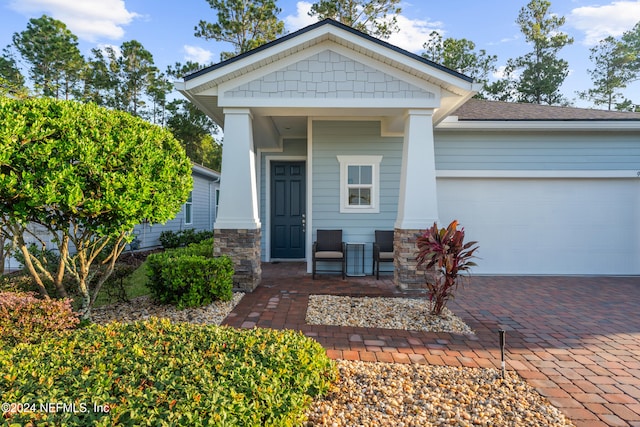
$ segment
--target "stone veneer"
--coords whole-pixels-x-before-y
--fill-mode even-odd
[[[416,258],[417,254],[417,238],[424,230],[417,230],[397,229],[394,230],[394,279],[396,286],[403,290],[412,289],[425,289],[426,287],[424,270],[418,270]]]
[[[234,289],[251,292],[257,287],[261,280],[261,251],[260,247],[261,233],[261,229],[216,229],[214,241],[214,256],[228,255],[232,260],[234,265],[235,273],[233,277]]]

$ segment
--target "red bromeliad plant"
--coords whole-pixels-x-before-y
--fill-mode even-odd
[[[478,247],[475,241],[464,243],[464,228],[457,230],[458,222],[454,219],[447,228],[438,229],[436,222],[419,237],[417,241],[419,252],[417,258],[418,266],[425,265],[427,270],[433,270],[432,281],[427,280],[427,285],[429,292],[429,297],[432,304],[431,309],[431,315],[440,315],[448,300],[453,297],[453,292],[457,287],[457,279],[459,274],[468,270],[476,264],[470,260]]]

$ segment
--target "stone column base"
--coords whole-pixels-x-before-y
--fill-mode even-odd
[[[233,261],[235,272],[233,278],[234,288],[247,292],[251,292],[257,287],[261,280],[261,229],[215,229],[214,234],[214,256],[221,256],[226,255]]]
[[[425,271],[417,269],[417,263],[416,258],[418,251],[416,243],[418,237],[424,230],[416,230],[400,229],[396,228],[394,231],[394,279],[396,286],[403,290],[416,289],[426,289],[425,275]]]

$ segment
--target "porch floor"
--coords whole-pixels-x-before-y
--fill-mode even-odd
[[[299,330],[325,347],[329,356],[338,359],[476,367],[500,367],[498,329],[506,329],[507,369],[514,370],[578,426],[640,426],[640,277],[499,277],[475,276],[463,287],[459,287],[455,298],[447,306],[475,331],[477,335],[466,335],[369,328],[307,325],[305,319],[309,294],[363,296],[419,296],[419,291],[401,291],[394,286],[392,274],[387,273],[378,280],[373,276],[342,279],[339,275],[320,275],[314,282],[302,263],[262,263],[262,284],[252,293],[247,294],[222,324],[243,328],[261,327]]]

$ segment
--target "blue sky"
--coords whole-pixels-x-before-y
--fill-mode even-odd
[[[122,42],[134,39],[139,41],[153,54],[156,65],[162,70],[177,61],[183,62],[189,59],[204,63],[218,62],[221,51],[229,50],[228,45],[197,38],[193,35],[195,26],[200,19],[215,21],[215,12],[205,0],[0,0],[0,48],[10,44],[12,35],[25,29],[29,19],[45,13],[64,22],[79,37],[81,52],[88,57],[91,48],[106,45],[119,46]],[[522,55],[529,50],[515,22],[520,9],[526,4],[528,0],[461,0],[445,2],[430,0],[412,0],[401,3],[402,13],[398,18],[402,31],[392,36],[388,41],[415,53],[420,53],[429,33],[436,29],[445,37],[466,38],[475,42],[477,47],[498,56],[498,65],[503,65],[509,58]],[[563,30],[575,38],[575,44],[560,51],[560,56],[569,61],[571,71],[562,90],[569,99],[576,99],[575,91],[588,89],[591,85],[586,70],[592,66],[589,60],[589,48],[608,35],[617,36],[633,27],[640,19],[640,0],[552,0],[552,12],[566,17],[567,22]],[[311,2],[289,0],[277,0],[282,11],[279,17],[284,20],[289,33],[315,21],[307,15]],[[638,101],[639,83],[627,89],[627,95]],[[575,100],[577,106],[589,106],[582,101]]]

